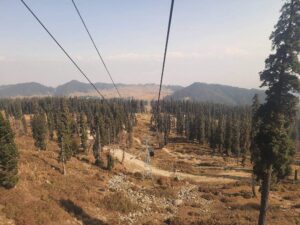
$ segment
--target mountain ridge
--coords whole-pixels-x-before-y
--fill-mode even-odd
[[[230,105],[248,105],[252,103],[252,99],[255,94],[258,94],[260,101],[264,101],[265,95],[263,90],[255,89],[250,89],[230,86],[228,85],[214,84],[210,84],[204,83],[196,82],[182,89],[176,91],[171,95],[165,98],[167,99],[182,100],[189,100],[201,102],[209,102],[225,104]]]
[[[0,85],[0,98],[32,97],[41,96],[41,97],[48,96],[92,96],[96,98],[97,94],[93,87],[88,83],[81,82],[76,80],[72,80],[68,82],[60,85],[56,87],[51,87],[35,82],[30,82],[14,84],[4,85]],[[148,100],[154,99],[158,93],[159,85],[155,84],[124,84],[120,83],[116,84],[121,93],[122,97],[128,98],[133,97],[138,99],[142,98]],[[114,88],[113,84],[99,82],[94,84],[102,93],[103,91],[104,96],[109,98],[114,97],[118,97],[116,90]],[[163,85],[163,97],[172,93],[177,90],[178,90],[184,87],[177,85]]]
[[[264,96],[263,90],[242,88],[219,84],[209,84],[200,82],[196,82],[186,87],[175,85],[163,85],[162,92],[162,98],[180,100],[188,100],[219,103],[233,105],[251,104],[252,98],[254,94],[258,94],[263,102]],[[98,96],[93,87],[90,84],[74,80],[68,82],[55,87],[51,87],[35,82],[31,82],[6,85],[0,85],[0,98],[32,97],[59,96],[79,96],[94,97]],[[151,100],[156,99],[159,87],[159,85],[151,83],[147,84],[126,84],[118,83],[116,85],[124,98],[130,98],[132,97],[138,99]],[[109,83],[103,83],[99,82],[94,84],[106,98],[118,97],[116,90],[114,88],[113,84]]]

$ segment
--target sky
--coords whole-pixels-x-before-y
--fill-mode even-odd
[[[279,17],[283,0],[175,0],[174,11],[164,78],[164,84],[179,85],[187,86],[194,82],[216,83],[247,88],[256,88],[260,86],[259,73],[264,67],[264,61],[271,52],[271,43],[269,37]],[[116,83],[159,83],[171,0],[75,0],[80,11]],[[38,82],[52,87],[73,80],[86,81],[22,4],[20,0],[0,0],[0,85],[27,82]],[[32,9],[86,73],[93,82],[111,82],[108,77],[70,0],[24,0]]]

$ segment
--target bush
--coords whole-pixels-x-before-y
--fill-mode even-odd
[[[114,160],[111,154],[108,154],[107,157],[107,170],[112,171],[113,167],[114,167]]]
[[[164,224],[171,225],[186,225],[189,223],[183,219],[185,218],[175,217],[174,218],[170,218],[164,221],[166,223]]]
[[[300,209],[300,202],[299,204],[295,204],[293,207],[293,208]]]
[[[143,174],[139,172],[135,172],[134,175],[135,178],[139,180],[142,180],[143,178]]]
[[[103,206],[107,209],[112,211],[116,211],[124,213],[129,213],[137,210],[138,209],[138,205],[132,202],[125,194],[120,192],[117,192],[110,195],[104,197],[102,203],[103,201]]]
[[[205,199],[209,201],[214,200],[214,196],[210,194],[204,194],[201,196],[204,200]]]
[[[207,220],[203,220],[191,223],[191,225],[237,225],[240,224],[235,222],[233,223],[224,223],[216,219],[211,219]]]

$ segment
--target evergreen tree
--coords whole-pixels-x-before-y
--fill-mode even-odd
[[[31,123],[32,129],[32,134],[35,141],[35,145],[38,149],[42,150],[46,150],[47,145],[46,141],[47,131],[47,126],[46,119],[44,114],[35,114],[32,119]]]
[[[176,130],[177,134],[182,135],[183,135],[184,128],[183,121],[184,121],[183,116],[181,112],[177,112],[176,119]]]
[[[101,141],[100,130],[99,126],[97,126],[96,130],[95,141],[94,139],[93,149],[93,153],[95,160],[95,165],[100,166],[102,166],[101,155],[102,150]]]
[[[251,143],[250,147],[251,157],[251,162],[253,165],[255,158],[259,158],[259,150],[255,142],[255,138],[258,132],[259,128],[260,120],[259,122],[258,110],[260,106],[260,102],[259,101],[257,93],[253,98],[252,103],[251,111],[252,115],[251,132]],[[255,188],[256,182],[256,178],[253,169],[252,174],[252,181],[251,186],[252,184],[252,189],[253,197],[257,197]]]
[[[0,111],[0,185],[6,188],[11,188],[15,186],[18,180],[18,151],[14,141],[14,136],[9,123],[8,120],[4,119],[2,114]]]
[[[231,153],[232,139],[232,120],[230,114],[229,117],[228,115],[226,119],[225,136],[225,152],[228,157]]]
[[[237,162],[239,162],[240,154],[240,122],[236,115],[233,120],[233,124],[232,141],[232,149],[231,147],[233,154],[234,152],[237,158]]]
[[[81,138],[80,137],[80,127],[77,125],[80,124],[76,122],[77,118],[77,117],[73,115],[73,118],[71,115],[71,149],[72,153],[74,156],[79,153],[80,147]]]
[[[255,142],[255,138],[259,130],[260,121],[259,117],[258,112],[260,105],[260,104],[257,93],[253,98],[251,111],[252,115],[251,132],[251,143],[250,147],[251,155],[251,162],[253,163],[255,159],[255,158],[259,157],[259,151],[258,147]]]
[[[87,149],[87,142],[88,138],[87,127],[86,121],[83,113],[81,113],[80,116],[80,132],[81,146],[84,151],[88,150]]]
[[[60,147],[59,160],[63,165],[63,174],[66,175],[66,164],[73,154],[72,147],[72,133],[71,120],[69,110],[64,99],[62,99],[61,102],[61,111],[59,116],[58,129],[58,143]]]
[[[107,154],[107,170],[112,171],[112,170],[114,166],[114,160],[110,152]]]
[[[211,129],[212,131],[211,126],[211,117],[210,113],[206,116],[205,125],[205,132],[206,136],[205,139],[206,137],[206,142],[209,143],[210,143],[211,137]]]
[[[132,119],[133,121],[132,117],[129,123],[128,130],[128,147],[131,148],[132,148],[133,144],[133,127],[132,122],[133,124]]]
[[[53,140],[54,138],[54,133],[55,125],[53,113],[48,113],[47,118],[47,123],[49,136],[50,140]]]
[[[225,137],[224,132],[225,132],[224,129],[224,122],[223,115],[221,115],[218,121],[218,126],[216,132],[216,140],[218,147],[219,152],[221,153],[223,152],[224,142],[224,135]]]
[[[267,88],[266,93],[266,102],[260,106],[258,112],[260,120],[259,129],[254,139],[256,145],[259,151],[255,154],[253,159],[254,165],[254,171],[257,177],[262,180],[261,193],[261,203],[259,221],[259,225],[266,225],[266,218],[271,180],[272,176],[278,179],[286,177],[291,171],[290,166],[294,152],[294,146],[290,135],[293,123],[296,114],[298,99],[293,93],[299,93],[300,87],[298,77],[300,74],[299,54],[300,50],[299,42],[300,38],[300,0],[287,0],[282,8],[280,18],[271,37],[274,53],[270,55],[266,61],[265,69],[260,75],[262,86]]]
[[[16,104],[14,106],[13,114],[15,118],[15,119],[19,120],[21,119],[23,114],[22,111],[21,101],[18,99],[16,99],[15,102]]]
[[[22,116],[22,120],[23,134],[26,135],[27,135],[28,131],[28,129],[26,119],[24,115]]]
[[[163,128],[164,140],[164,145],[167,145],[168,143],[169,137],[171,126],[171,118],[169,114],[164,114],[163,117],[163,125],[161,126],[163,126],[162,130]]]
[[[217,138],[216,131],[216,127],[215,123],[212,123],[210,126],[211,130],[210,131],[210,136],[209,145],[212,150],[213,150],[213,154],[214,154],[217,147]]]
[[[251,143],[251,129],[248,121],[250,121],[245,114],[243,119],[242,117],[241,124],[241,129],[240,142],[240,146],[242,158],[242,166],[245,166],[247,155],[247,154],[249,151]]]
[[[204,143],[205,145],[205,118],[203,113],[201,110],[199,121],[199,130],[198,137],[199,143],[203,145]]]
[[[77,134],[73,134],[72,139],[71,146],[72,152],[74,156],[78,154],[80,150],[80,138]]]

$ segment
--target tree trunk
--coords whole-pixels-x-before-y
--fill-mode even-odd
[[[67,174],[66,169],[65,163],[63,161],[62,165],[63,163],[63,175],[66,175]]]
[[[123,164],[125,160],[125,150],[123,148],[122,157],[121,164]]]
[[[269,196],[271,180],[272,170],[272,165],[269,165],[267,169],[267,173],[263,176],[261,188],[261,201],[259,218],[258,225],[266,225],[266,219],[268,207]]]
[[[298,170],[296,169],[295,171],[294,180],[297,181],[298,181]]]
[[[255,183],[256,183],[254,174],[252,171],[252,183],[251,181],[252,187],[252,191],[253,197],[255,197],[256,199],[257,196],[255,188]]]

